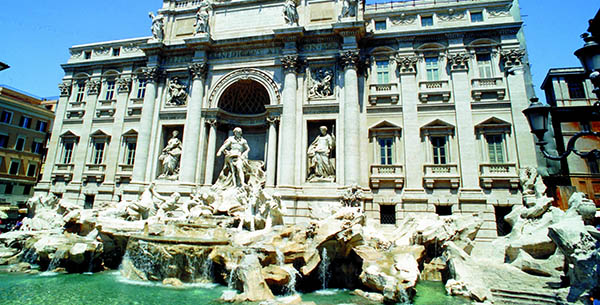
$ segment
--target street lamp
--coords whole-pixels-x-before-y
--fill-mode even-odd
[[[548,120],[550,112],[552,108],[539,102],[537,98],[533,97],[529,107],[523,111],[529,123],[531,131],[537,138],[536,145],[538,145],[542,153],[547,159],[556,160],[560,160],[564,159],[572,152],[584,159],[591,160],[595,160],[600,159],[600,150],[595,149],[585,152],[580,151],[575,148],[575,143],[580,137],[592,136],[600,138],[600,132],[592,132],[587,125],[583,125],[583,130],[574,134],[568,141],[565,152],[560,155],[555,156],[548,153],[545,148],[544,135],[548,129]],[[597,42],[600,41],[600,9],[595,17],[589,23],[588,33],[581,35],[585,43],[583,47],[573,53],[580,59],[581,63],[594,86],[593,91],[600,100],[600,44]],[[591,108],[591,117],[595,120],[600,120],[600,102],[596,102]]]

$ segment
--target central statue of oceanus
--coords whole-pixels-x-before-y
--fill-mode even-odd
[[[252,160],[248,160],[248,155],[250,148],[247,142],[242,136],[242,130],[239,126],[233,129],[233,136],[227,138],[216,154],[218,158],[222,155],[225,155],[224,165],[215,186],[222,189],[233,187],[244,187],[248,185],[254,186],[256,184],[260,185],[264,184],[264,180],[263,161]]]

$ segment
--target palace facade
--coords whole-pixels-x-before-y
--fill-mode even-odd
[[[274,189],[283,197],[287,222],[306,222],[325,204],[339,201],[344,191],[353,186],[360,187],[369,219],[382,224],[393,224],[407,213],[467,214],[478,213],[486,221],[477,238],[484,240],[503,234],[502,219],[512,206],[523,202],[519,188],[519,168],[537,165],[533,139],[522,111],[528,106],[531,87],[518,0],[416,0],[367,5],[355,1],[307,0],[235,0],[231,1],[163,0],[163,7],[150,15],[152,36],[74,46],[70,50],[71,58],[62,66],[65,72],[46,167],[37,192],[49,191],[88,207],[101,201],[135,200],[147,184],[155,182],[159,193],[179,192],[186,199],[194,189],[213,185],[223,167],[223,157],[216,157],[217,148],[240,126],[250,148],[249,159],[265,161],[266,187]]]

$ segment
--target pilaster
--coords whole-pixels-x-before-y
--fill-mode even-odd
[[[207,151],[206,166],[204,184],[207,185],[212,185],[213,180],[214,176],[214,168],[216,149],[216,136],[217,138],[216,129],[217,121],[214,119],[209,119],[205,121],[209,126],[208,144]]]
[[[299,60],[297,54],[292,54],[281,57],[281,61],[284,71],[284,85],[282,97],[283,101],[281,120],[281,129],[282,137],[280,154],[279,158],[280,172],[279,186],[290,186],[294,185],[296,173],[296,157],[295,159],[297,139],[296,141],[297,115],[296,109],[297,107],[297,70],[299,66]]]
[[[87,164],[89,163],[87,157],[90,146],[90,137],[92,125],[95,113],[95,109],[98,102],[98,96],[101,84],[100,79],[101,71],[97,70],[92,77],[86,81],[86,86],[87,94],[85,100],[85,112],[82,118],[83,123],[81,129],[80,139],[73,157],[74,171],[72,185],[82,184],[83,173]]]
[[[340,62],[344,70],[344,126],[343,134],[344,140],[344,184],[349,185],[359,184],[360,180],[360,132],[359,134],[360,108],[358,94],[357,66],[359,59],[358,50],[349,50],[340,54]]]
[[[132,80],[130,76],[122,75],[117,81],[117,95],[112,133],[111,143],[108,148],[105,162],[107,166],[105,176],[105,184],[115,184],[115,176],[120,164],[123,160],[119,152],[120,150],[123,131],[124,120],[131,87]],[[131,67],[128,67],[124,74],[131,74]]]

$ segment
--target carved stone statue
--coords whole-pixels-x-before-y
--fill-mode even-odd
[[[284,3],[283,13],[286,24],[291,25],[298,25],[298,19],[299,19],[297,11],[297,5],[295,1],[293,0],[286,0],[285,5]]]
[[[308,93],[309,98],[318,98],[332,96],[333,94],[332,86],[333,74],[332,70],[326,69],[319,69],[311,79],[312,83]]]
[[[224,184],[238,187],[242,187],[246,185],[245,177],[245,173],[250,170],[250,165],[248,161],[248,154],[250,149],[246,140],[242,136],[242,128],[236,127],[233,131],[234,135],[229,137],[220,148],[217,153],[217,157],[221,156],[221,154],[225,154],[225,160],[223,169],[218,180],[223,180]]]
[[[159,159],[162,163],[162,172],[158,178],[163,179],[177,179],[179,171],[180,165],[180,158],[182,150],[181,142],[178,137],[179,132],[176,130],[172,132],[172,136],[169,140],[167,144],[163,149]]]
[[[153,12],[149,12],[149,17],[151,18],[152,22],[151,29],[153,36],[153,38],[159,41],[163,41],[164,37],[164,17],[163,15],[159,13],[155,16]]]
[[[170,106],[182,106],[186,104],[188,95],[186,91],[186,86],[179,81],[178,77],[175,77],[169,81],[168,86],[168,98],[166,104]]]
[[[309,147],[307,155],[309,160],[308,181],[314,182],[319,181],[329,181],[331,182],[335,180],[335,165],[330,158],[332,152],[335,147],[335,138],[332,134],[327,134],[327,127],[321,125],[320,130],[321,134],[315,138]]]
[[[357,5],[358,0],[344,0],[340,18],[353,17],[357,16],[356,15]]]
[[[203,33],[209,33],[209,10],[211,9],[210,4],[208,1],[204,0],[205,1],[202,1],[198,10],[196,14],[196,20],[194,24],[194,34]]]

